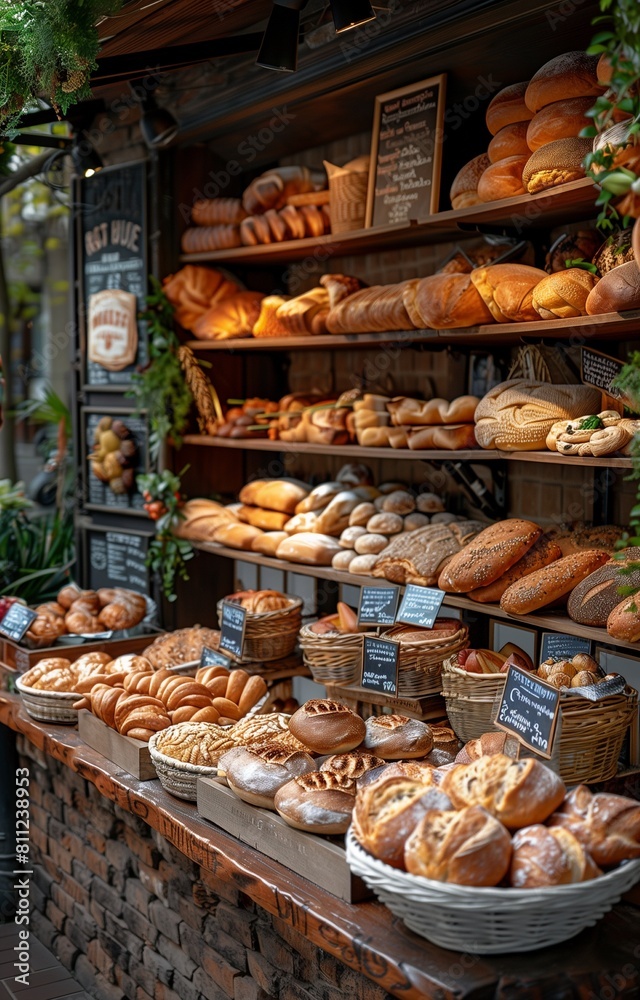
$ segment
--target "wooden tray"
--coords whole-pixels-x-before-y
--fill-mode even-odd
[[[99,651],[107,652],[115,658],[120,655],[131,653],[140,654],[163,631],[159,629],[151,629],[143,635],[139,635],[129,638],[105,639],[97,641],[88,640],[81,643],[68,644],[58,643],[47,648],[30,649],[4,637],[0,637],[0,663],[21,673],[25,672],[43,659],[53,657],[65,658],[72,662],[85,653]]]
[[[328,697],[346,705],[365,719],[372,715],[379,714],[375,711],[375,707],[387,707],[392,708],[394,712],[425,721],[433,721],[446,720],[446,708],[444,700],[440,695],[431,695],[419,698],[395,697],[379,692],[353,685],[335,685],[325,684]]]
[[[150,756],[148,744],[121,734],[112,729],[86,709],[78,712],[78,729],[80,737],[92,748],[139,780],[145,781],[157,778],[156,770]]]
[[[242,801],[226,786],[213,779],[200,777],[197,781],[197,808],[202,816],[230,834],[341,899],[352,903],[371,898],[372,894],[360,879],[352,874],[346,860],[345,850],[335,837],[331,839],[303,832],[289,827],[277,813],[250,805]]]

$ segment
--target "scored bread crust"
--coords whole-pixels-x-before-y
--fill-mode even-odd
[[[596,864],[607,867],[627,859],[640,858],[640,803],[628,797],[603,792],[594,794],[586,785],[579,785],[571,791],[560,808],[549,819],[550,827],[561,826],[573,833],[585,846]]]
[[[543,529],[533,522],[523,519],[513,518],[491,525],[482,531],[447,563],[438,580],[438,586],[445,591],[464,593],[493,583],[515,564],[536,543],[543,533]]]
[[[354,749],[362,743],[366,732],[364,720],[354,713],[348,707],[330,699],[313,699],[308,701],[296,711],[289,721],[290,732],[299,740],[317,753],[343,753]]]
[[[279,815],[292,827],[314,833],[333,835],[344,834],[350,825],[355,798],[356,786],[353,780],[335,773],[315,771],[295,778],[285,784],[274,794],[274,805]]]
[[[516,888],[536,888],[582,882],[602,874],[578,839],[568,830],[561,827],[549,828],[542,825],[534,825],[519,830],[515,835],[512,842],[513,853],[511,862],[510,877],[511,884]]]
[[[489,603],[498,602],[504,593],[511,584],[537,570],[549,565],[562,557],[562,552],[560,546],[546,536],[542,536],[513,566],[492,583],[469,592],[468,597],[481,603]]]
[[[430,727],[422,721],[395,714],[390,715],[373,716],[366,720],[366,733],[362,746],[385,760],[407,759],[424,757],[432,750],[434,742]]]
[[[363,847],[376,857],[393,867],[404,868],[404,843],[434,802],[427,797],[429,793],[435,790],[435,778],[432,770],[420,780],[402,776],[388,777],[384,772],[379,779],[358,790],[354,812],[354,834]]]
[[[578,584],[598,568],[610,560],[609,552],[593,549],[574,553],[564,557],[522,578],[509,586],[500,599],[500,608],[510,614],[527,614],[539,609],[565,596]]]
[[[404,854],[406,869],[412,874],[454,884],[478,886],[496,886],[508,871],[511,858],[511,838],[505,827],[481,806],[471,806],[458,811],[429,810],[414,830],[405,845]]]

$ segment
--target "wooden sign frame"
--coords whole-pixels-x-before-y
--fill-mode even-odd
[[[428,214],[422,211],[411,217],[410,221],[421,219],[438,213],[442,162],[442,145],[444,130],[444,122],[446,91],[446,74],[440,74],[380,95],[375,97],[370,157],[370,163],[365,222],[365,228],[372,228],[375,211],[375,193],[378,170],[378,162],[382,112],[384,103],[409,97],[431,87],[437,88],[436,124],[433,139],[431,185]],[[376,225],[383,226],[393,224],[386,221]]]

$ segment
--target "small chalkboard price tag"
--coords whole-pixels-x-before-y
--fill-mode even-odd
[[[0,633],[10,639],[19,642],[28,630],[30,626],[38,616],[38,613],[19,603],[14,603],[8,610],[0,622]]]
[[[571,635],[560,633],[543,633],[542,640],[541,663],[550,658],[557,660],[571,660],[574,655],[581,653],[591,654],[591,641],[587,639]]]
[[[201,653],[200,664],[201,667],[216,666],[220,666],[229,667],[230,663],[229,659],[217,651],[205,646],[204,646]]]
[[[407,585],[397,617],[398,622],[431,629],[438,615],[445,596],[445,592],[436,588],[427,588],[416,585]]]
[[[219,643],[220,647],[239,659],[242,658],[246,620],[246,609],[225,600],[222,605],[221,633]]]
[[[358,625],[388,626],[395,623],[399,597],[399,589],[395,587],[370,587],[364,586],[361,590],[361,594],[358,612]]]
[[[367,689],[381,692],[393,696],[397,694],[397,684],[399,648],[399,642],[374,637],[364,636],[361,686]]]
[[[552,757],[553,744],[558,718],[560,702],[560,691],[539,679],[536,675],[512,665],[509,669],[495,724],[499,729],[512,734],[524,745],[538,755],[548,759]]]

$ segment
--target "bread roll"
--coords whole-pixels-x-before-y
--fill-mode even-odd
[[[479,268],[471,272],[471,279],[497,323],[534,321],[539,316],[532,304],[533,292],[538,283],[548,276],[545,272],[537,268],[516,264],[507,263],[494,265],[484,268]]]
[[[372,516],[368,521],[366,527],[366,531],[373,534],[392,535],[404,530],[404,521],[400,514],[384,510]]]
[[[508,588],[512,584],[535,571],[549,565],[562,557],[562,551],[557,544],[543,535],[513,566],[492,583],[468,592],[468,597],[481,603],[497,603]]]
[[[606,625],[608,634],[615,638],[633,642],[640,640],[640,608],[635,598],[627,597],[615,606],[608,616]]]
[[[589,293],[585,304],[586,314],[591,315],[612,312],[618,312],[640,308],[640,270],[634,260],[620,265],[608,271],[594,286]]]
[[[354,544],[354,549],[358,555],[364,555],[377,554],[383,551],[386,547],[388,543],[387,535],[366,533],[357,538]]]
[[[353,780],[328,772],[320,772],[316,771],[293,779],[279,788],[274,797],[274,805],[279,815],[292,827],[312,833],[328,835],[344,834],[350,825],[355,798],[356,785]]]
[[[406,841],[404,853],[405,867],[411,874],[454,884],[476,886],[496,886],[508,871],[511,858],[511,838],[505,827],[481,806],[474,805],[459,811],[445,810],[429,810]]]
[[[477,192],[478,181],[490,163],[489,155],[484,153],[475,157],[463,166],[455,177],[450,190],[451,205],[454,210],[458,210],[468,208],[481,202]]]
[[[339,545],[347,549],[353,549],[358,538],[367,535],[368,529],[360,526],[351,526],[344,529],[339,539]]]
[[[251,550],[272,557],[276,556],[277,549],[281,542],[288,538],[288,533],[285,531],[268,531],[254,538],[251,543]]]
[[[579,268],[570,268],[562,272],[556,272],[543,278],[533,290],[533,307],[542,319],[569,318],[586,315],[586,304],[588,295],[598,282],[598,278],[590,272]]]
[[[219,761],[219,768],[224,772],[229,787],[244,801],[263,808],[274,809],[274,796],[277,790],[293,778],[316,770],[315,762],[309,754],[284,748],[275,742],[253,747],[239,747],[227,752]]]
[[[372,502],[365,501],[358,504],[351,512],[349,516],[349,526],[359,526],[366,527],[370,518],[376,514],[376,508]]]
[[[585,177],[584,158],[591,151],[592,143],[590,139],[576,137],[556,140],[545,144],[530,155],[524,167],[522,177],[524,186],[530,194]]]
[[[417,286],[416,295],[416,305],[423,319],[424,326],[435,329],[445,329],[467,327],[493,322],[491,314],[468,274],[454,274],[433,275],[422,279]]]
[[[578,839],[568,830],[561,827],[549,828],[539,825],[522,828],[515,834],[512,844],[513,851],[510,872],[510,884],[517,889],[537,888],[583,882],[602,874]]]
[[[387,715],[373,716],[366,720],[366,733],[362,744],[363,748],[386,760],[406,759],[424,757],[432,750],[434,741],[429,725],[421,721],[400,715]]]
[[[313,699],[308,701],[294,713],[289,721],[289,729],[294,736],[312,750],[320,754],[349,752],[359,746],[364,738],[366,730],[364,721],[346,706],[329,699]]]
[[[481,805],[509,829],[514,829],[544,822],[564,800],[565,787],[561,778],[547,766],[534,759],[515,760],[505,755],[497,754],[492,756],[482,757],[468,765],[457,765],[445,775],[440,786],[442,791],[449,796],[455,808],[461,809],[471,805]]]
[[[247,524],[231,523],[221,525],[214,531],[213,540],[219,544],[233,548],[243,549],[248,551],[251,550],[255,539],[259,538],[263,533],[259,528]]]
[[[276,557],[290,562],[329,566],[333,558],[341,549],[339,542],[335,538],[319,533],[302,532],[287,538],[280,543],[276,551]]]
[[[403,520],[403,531],[413,531],[423,527],[430,523],[428,515],[417,511],[405,516]]]
[[[355,835],[361,845],[373,855],[391,866],[399,868],[404,868],[404,846],[407,839],[433,804],[433,768],[421,780],[400,776],[386,776],[386,770],[379,779],[358,790],[353,817]]]
[[[526,139],[528,120],[506,125],[497,132],[490,141],[488,149],[488,156],[491,163],[495,163],[506,158],[516,156],[530,156],[530,151]]]
[[[610,561],[590,575],[574,588],[569,597],[567,608],[569,616],[578,623],[591,626],[605,627],[612,611],[622,603],[619,591],[622,586],[640,587],[640,570],[623,575],[621,571],[625,566],[625,562],[619,559]],[[628,598],[626,603],[631,603]]]
[[[396,490],[384,495],[381,502],[381,511],[399,515],[405,515],[411,513],[416,507],[415,499],[409,491],[405,490]]]
[[[334,569],[348,572],[351,563],[357,556],[354,549],[343,549],[335,554],[332,559],[331,565]]]
[[[506,732],[488,732],[475,739],[468,741],[462,749],[457,754],[455,758],[455,764],[462,763],[469,764],[481,757],[507,753],[505,749],[507,742],[511,738]]]
[[[496,135],[503,128],[514,123],[527,121],[532,118],[533,113],[527,106],[524,99],[528,84],[526,81],[509,85],[497,93],[492,99],[487,108],[486,115],[486,124],[492,135]]]
[[[605,792],[593,793],[586,785],[579,785],[568,794],[564,802],[548,821],[551,828],[559,826],[571,832],[584,845],[596,864],[607,868],[624,860],[640,857],[640,803],[630,798]]]
[[[240,492],[239,499],[242,504],[260,507],[292,515],[298,503],[308,495],[309,491],[308,487],[293,480],[277,479],[259,479],[246,484]]]
[[[608,553],[600,550],[586,550],[562,558],[530,574],[510,585],[501,597],[500,606],[507,613],[517,615],[528,614],[554,602],[567,594],[584,579],[598,568],[608,561]]]
[[[598,81],[597,71],[598,55],[589,55],[583,51],[570,51],[557,56],[545,63],[534,75],[528,85],[524,96],[525,104],[530,111],[535,113],[547,105],[570,98],[580,98],[596,96],[602,93],[604,88]]]
[[[525,154],[511,156],[493,163],[484,172],[478,183],[478,195],[482,202],[489,202],[519,195],[525,193],[525,189],[522,178],[523,170],[529,157]]]
[[[297,504],[295,510],[295,514],[320,511],[326,507],[338,494],[344,490],[344,486],[339,482],[325,482],[311,490],[308,495]]]
[[[491,584],[517,563],[542,535],[542,528],[530,521],[513,518],[492,525],[483,530],[464,548],[457,554],[452,557],[442,571],[438,580],[438,586],[447,592],[464,593]]]
[[[557,140],[579,136],[581,130],[592,124],[592,120],[586,116],[593,105],[593,101],[589,98],[572,98],[567,100],[558,100],[546,106],[535,114],[529,124],[527,131],[527,142],[530,149],[534,151],[546,144]]]

